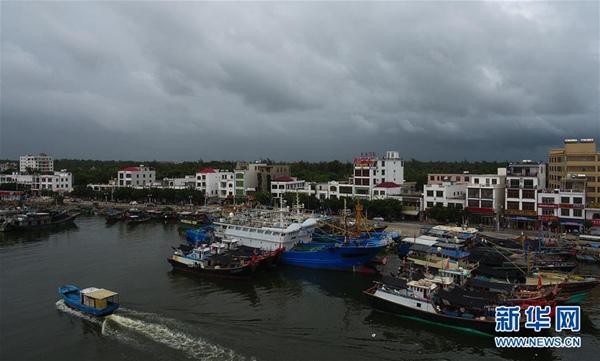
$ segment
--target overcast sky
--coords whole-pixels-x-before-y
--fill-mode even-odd
[[[45,152],[60,158],[191,160],[210,159],[250,160],[263,157],[279,160],[348,160],[363,151],[399,150],[403,157],[430,160],[486,159],[491,160],[546,159],[548,147],[560,146],[564,137],[600,137],[599,95],[599,3],[591,1],[536,3],[476,2],[322,3],[205,3],[139,2],[1,3],[1,96],[0,158],[15,158],[22,153]]]

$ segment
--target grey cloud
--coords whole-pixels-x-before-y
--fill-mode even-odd
[[[2,4],[0,88],[0,159],[40,150],[61,157],[164,159],[251,159],[264,156],[283,160],[349,159],[358,152],[398,149],[405,158],[432,159],[544,159],[548,148],[560,144],[562,137],[600,137],[599,102],[599,3],[592,2],[505,3],[501,2],[425,3],[220,3],[156,2],[62,3],[6,2]]]

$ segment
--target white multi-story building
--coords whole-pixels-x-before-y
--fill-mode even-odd
[[[234,197],[235,193],[235,173],[230,171],[219,171],[218,196],[219,198],[223,199],[231,197]]]
[[[45,173],[54,171],[53,157],[42,153],[38,155],[28,155],[20,156],[19,163],[19,171],[22,173],[26,173],[30,171],[34,172],[38,172]]]
[[[161,186],[167,187],[173,189],[185,189],[192,188],[192,189],[196,187],[196,177],[193,175],[188,175],[178,178],[164,178]]]
[[[538,193],[546,188],[546,165],[543,163],[538,163],[528,160],[524,160],[516,163],[510,163],[507,168],[504,211],[504,219],[508,226],[512,228],[535,228],[538,222],[537,199]]]
[[[0,175],[0,183],[15,183],[19,185],[28,186],[32,190],[48,190],[58,192],[69,192],[73,190],[73,178],[71,173],[64,170],[53,172],[50,174],[24,174],[16,173]]]
[[[436,206],[450,207],[453,208],[464,209],[466,205],[466,200],[467,184],[445,181],[441,183],[427,184],[424,185],[423,196],[423,204],[424,210]]]
[[[153,186],[156,181],[156,174],[155,170],[149,168],[143,165],[138,166],[133,166],[124,168],[118,172],[117,178],[118,180],[118,186],[123,187],[149,187]]]
[[[49,190],[57,192],[69,192],[73,190],[72,184],[73,180],[72,174],[63,169],[63,170],[55,172],[52,174],[39,174],[33,175],[32,184],[32,190]]]
[[[300,180],[294,177],[284,176],[280,176],[275,178],[271,180],[271,193],[274,198],[281,198],[282,195],[286,193],[293,193],[311,195],[316,195],[316,183]]]
[[[376,185],[373,189],[373,194],[372,199],[384,199],[392,197],[401,195],[402,191],[402,185],[391,182],[383,182]]]
[[[564,229],[576,229],[581,231],[585,218],[585,214],[584,210],[586,202],[585,191],[569,190],[562,190],[556,189],[552,190],[542,191],[538,192],[537,205],[537,209],[538,217],[544,226],[553,229],[557,228]]]
[[[498,220],[504,206],[506,172],[506,168],[498,168],[497,174],[487,174],[471,175],[469,184],[467,186],[467,211],[473,215],[473,220],[488,224],[495,224]]]
[[[206,196],[210,198],[214,197],[218,197],[219,185],[219,174],[215,169],[211,168],[204,168],[197,171],[196,176],[196,189],[199,190],[204,191]]]
[[[325,199],[347,197],[354,197],[354,185],[349,182],[330,181],[326,183],[320,183],[316,184],[315,189],[316,197],[320,199]]]
[[[392,182],[401,185],[404,183],[404,161],[400,159],[399,152],[395,151],[387,151],[384,157],[380,158],[373,153],[364,154],[354,159],[354,163],[353,182],[354,186],[353,193],[355,197],[366,198],[370,199],[373,195],[373,190],[376,185],[386,182]]]
[[[452,182],[456,184],[469,184],[471,175],[468,171],[463,171],[465,172],[459,174],[457,173],[438,173],[428,174],[427,184],[431,185],[436,184],[441,184],[445,182]]]

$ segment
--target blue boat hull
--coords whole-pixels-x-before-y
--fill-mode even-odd
[[[292,249],[284,252],[281,258],[281,262],[286,265],[309,268],[335,270],[351,271],[356,270],[372,261],[373,259],[385,246],[371,247],[337,247],[335,245],[316,250],[302,250]]]

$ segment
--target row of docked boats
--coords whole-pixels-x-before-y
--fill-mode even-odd
[[[181,212],[177,212],[170,208],[160,209],[149,209],[143,210],[136,208],[131,208],[126,211],[110,208],[105,213],[106,224],[110,225],[122,222],[131,225],[133,225],[155,221],[168,222],[178,222],[181,229],[187,229],[201,226],[210,223],[210,216],[204,212],[191,212],[187,211]]]
[[[600,282],[596,277],[573,274],[576,263],[576,249],[566,242],[553,240],[549,242],[542,238],[530,239],[523,237],[505,240],[493,239],[479,235],[476,229],[457,227],[438,226],[425,230],[421,236],[402,239],[396,249],[401,262],[398,270],[382,277],[370,288],[364,292],[376,307],[422,321],[435,323],[443,326],[493,334],[495,330],[495,307],[520,305],[523,312],[527,306],[579,305],[586,297]]]
[[[47,211],[26,211],[4,212],[0,215],[0,232],[23,231],[29,231],[47,229],[68,225],[72,225],[79,214],[77,213],[70,213],[63,210],[51,210]]]
[[[210,259],[216,256],[212,250],[215,244],[224,255],[232,252],[232,245],[249,250],[257,257],[273,257],[272,264],[277,263],[294,266],[317,269],[364,272],[372,270],[372,262],[399,236],[394,233],[379,231],[363,231],[362,225],[364,221],[360,204],[356,208],[356,215],[352,227],[339,228],[339,233],[315,239],[314,235],[319,226],[328,223],[329,218],[303,213],[301,205],[296,204],[292,209],[282,206],[276,210],[262,209],[252,209],[222,217],[216,220],[208,227],[187,230],[186,235],[191,251],[182,254],[182,248],[177,249],[169,259],[175,269],[192,268],[197,272],[217,275],[221,273],[206,267],[210,262],[200,263],[198,259]],[[248,275],[247,271],[239,274]]]

